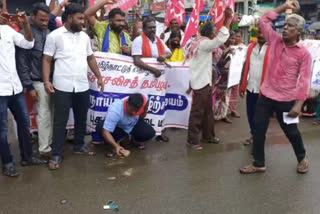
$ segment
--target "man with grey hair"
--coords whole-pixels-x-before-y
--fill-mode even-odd
[[[307,97],[310,85],[311,71],[311,57],[309,51],[298,41],[303,30],[305,23],[304,19],[300,16],[295,14],[288,16],[282,32],[282,36],[273,30],[271,26],[271,21],[275,19],[281,13],[287,10],[299,10],[299,2],[294,0],[286,3],[278,7],[273,11],[269,11],[262,16],[259,22],[259,26],[264,36],[270,47],[268,66],[265,79],[262,84],[260,91],[261,95],[258,99],[254,121],[255,123],[255,128],[253,131],[253,152],[254,162],[240,169],[241,173],[249,174],[266,171],[264,151],[265,135],[269,124],[269,120],[275,111],[279,123],[282,129],[291,143],[298,161],[297,170],[298,173],[304,173],[308,172],[309,164],[302,139],[296,123],[285,123],[290,118],[295,118],[299,116],[303,102]]]
[[[213,84],[212,79],[213,79],[212,66],[212,52],[226,41],[229,37],[229,21],[232,16],[232,10],[228,7],[225,11],[224,24],[215,38],[215,27],[212,22],[208,22],[201,28],[201,36],[197,36],[195,40],[190,45],[185,60],[190,60],[190,68],[191,72],[190,79],[190,86],[193,91],[193,99],[189,121],[187,145],[189,148],[197,150],[201,150],[202,148],[199,141],[199,134],[202,129],[202,142],[211,143],[219,143],[220,140],[215,136],[214,127],[214,123],[212,107],[212,88]]]

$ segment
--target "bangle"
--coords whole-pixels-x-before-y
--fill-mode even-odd
[[[51,82],[44,82],[44,85],[49,84],[51,84]]]

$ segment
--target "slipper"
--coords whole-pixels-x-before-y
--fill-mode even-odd
[[[220,143],[220,139],[218,137],[214,137],[211,139],[201,139],[201,142],[205,143],[218,144]]]
[[[83,155],[90,156],[94,156],[96,153],[94,151],[90,151],[87,146],[83,146],[78,149],[74,149],[74,154]]]
[[[320,125],[320,121],[318,120],[315,121],[311,124],[316,125]]]
[[[165,142],[169,142],[169,137],[166,136],[162,134],[163,135],[156,136],[155,140],[159,142],[160,141]]]
[[[242,144],[246,146],[247,145],[251,145],[253,142],[253,138],[252,137],[247,139],[246,140],[246,141]]]
[[[198,151],[203,149],[203,147],[198,144],[193,144],[188,142],[187,141],[186,146],[194,150],[198,150]]]
[[[60,168],[60,165],[62,161],[62,157],[60,156],[54,156],[49,160],[48,167],[50,170],[55,170]]]
[[[245,166],[244,167],[240,169],[240,173],[245,174],[261,173],[265,172],[266,171],[266,167],[256,167],[252,164]]]

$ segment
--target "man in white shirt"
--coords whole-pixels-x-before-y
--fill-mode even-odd
[[[30,131],[29,133],[30,123],[29,116],[23,91],[23,88],[16,69],[15,52],[15,45],[22,48],[31,49],[34,44],[32,33],[28,20],[24,13],[19,19],[19,22],[23,25],[25,32],[25,36],[16,32],[16,31],[7,25],[8,21],[7,19],[0,15],[0,154],[3,166],[3,174],[10,177],[15,177],[19,175],[13,162],[13,157],[10,151],[7,138],[8,130],[8,113],[7,108],[11,111],[17,123],[19,145],[21,156],[21,166],[46,164],[46,161],[45,161],[33,156],[32,151],[32,145],[30,142]]]
[[[153,73],[155,77],[160,77],[162,74],[161,70],[158,69],[145,63],[140,59],[144,57],[156,58],[158,62],[163,62],[172,55],[171,51],[157,35],[156,37],[156,23],[155,19],[151,17],[147,17],[143,22],[143,33],[134,40],[132,46],[132,55],[136,66]],[[156,141],[161,141],[168,142],[169,138],[162,134],[156,137]]]
[[[247,116],[250,128],[251,137],[245,141],[244,145],[248,145],[252,143],[252,135],[254,127],[254,121],[255,107],[259,97],[260,90],[260,86],[262,82],[267,66],[268,54],[268,46],[264,37],[261,31],[259,29],[257,38],[257,42],[253,42],[248,46],[246,60],[244,67],[240,84],[240,96],[243,98],[247,93],[246,100],[247,112]]]
[[[188,138],[186,145],[192,149],[198,150],[202,150],[199,140],[199,133],[202,128],[202,142],[211,143],[219,143],[220,139],[215,136],[212,106],[212,88],[213,84],[212,81],[213,77],[212,68],[213,70],[212,61],[212,53],[214,49],[222,45],[229,37],[228,22],[232,15],[232,10],[228,8],[225,10],[224,25],[220,30],[217,36],[215,38],[215,27],[212,22],[208,22],[202,26],[202,28],[200,32],[201,36],[196,38],[190,45],[186,56],[186,60],[190,60],[190,68],[191,72],[190,79],[190,85],[193,92],[193,100],[189,119]]]
[[[48,35],[44,49],[43,64],[43,78],[45,89],[49,94],[53,94],[54,110],[54,120],[52,150],[52,157],[49,162],[49,169],[58,169],[62,159],[63,147],[65,139],[65,130],[69,114],[70,107],[72,107],[74,113],[75,127],[75,135],[74,154],[92,155],[96,154],[90,150],[85,146],[84,139],[86,128],[87,113],[89,105],[89,85],[87,75],[88,65],[97,78],[97,83],[101,90],[104,88],[101,75],[91,48],[89,36],[81,31],[85,21],[84,13],[84,9],[80,4],[73,3],[65,8],[65,22],[64,26],[54,31]],[[55,62],[53,80],[52,84],[49,78],[51,70],[51,63],[54,58]]]

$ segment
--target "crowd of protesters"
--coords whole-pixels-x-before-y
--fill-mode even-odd
[[[288,16],[281,35],[272,29],[271,22],[287,9],[297,11],[300,4],[296,1],[288,2],[263,15],[260,19],[257,40],[245,47],[241,31],[230,32],[230,21],[233,11],[229,8],[225,9],[223,26],[218,31],[212,22],[207,22],[201,27],[200,34],[195,36],[183,50],[179,45],[184,34],[175,18],[171,20],[169,28],[158,37],[156,33],[156,20],[150,16],[143,19],[138,14],[131,33],[128,29],[125,14],[120,8],[109,10],[108,19],[95,15],[107,5],[114,4],[113,0],[100,0],[87,9],[76,3],[71,3],[66,0],[56,6],[52,0],[49,8],[45,3],[36,3],[29,17],[24,12],[8,18],[4,0],[1,4],[0,19],[0,112],[0,152],[4,175],[14,177],[19,176],[8,142],[8,108],[12,114],[17,124],[17,132],[21,157],[21,166],[39,165],[48,164],[49,170],[57,169],[61,166],[66,129],[70,108],[74,114],[74,139],[73,150],[75,154],[93,156],[95,152],[85,144],[86,124],[89,101],[89,85],[87,76],[88,66],[96,77],[98,87],[104,92],[104,85],[93,51],[106,52],[132,56],[135,65],[152,74],[157,78],[163,75],[162,71],[144,62],[141,58],[154,58],[161,63],[172,61],[188,62],[190,66],[190,87],[187,93],[192,92],[192,102],[186,146],[191,149],[202,150],[201,143],[219,144],[221,140],[215,135],[214,120],[220,120],[232,124],[230,117],[240,118],[237,108],[238,96],[246,97],[247,113],[250,130],[250,135],[245,144],[252,144],[254,162],[240,169],[240,173],[251,173],[262,172],[266,170],[264,155],[265,136],[270,118],[275,114],[280,125],[291,143],[298,161],[297,169],[298,173],[307,173],[309,164],[302,139],[296,124],[285,124],[284,113],[293,118],[299,116],[303,103],[309,92],[311,73],[311,55],[299,42],[305,23],[301,16],[294,14]],[[158,141],[168,142],[169,138],[162,133],[155,137],[155,131],[144,119],[148,110],[148,95],[136,93],[110,104],[104,121],[98,124],[92,135],[92,144],[106,144],[108,156],[119,155],[129,155],[120,143],[130,137],[130,144],[140,149],[145,149],[145,143],[154,138]],[[237,50],[246,50],[246,55],[240,84],[228,87],[231,59]],[[36,105],[38,130],[38,152],[34,155],[30,141],[30,121],[24,94],[28,94]],[[320,123],[320,109],[318,105],[316,124]],[[56,17],[62,12],[61,24]]]

